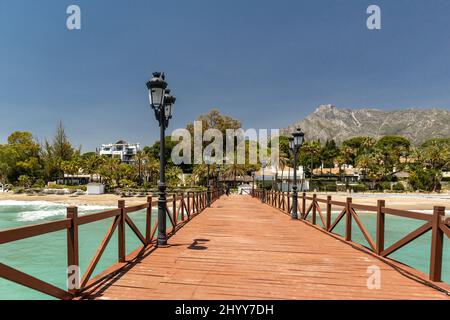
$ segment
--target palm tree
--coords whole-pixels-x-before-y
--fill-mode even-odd
[[[85,156],[82,166],[83,166],[83,170],[90,175],[90,179],[92,182],[93,178],[94,173],[95,174],[99,174],[99,170],[101,165],[104,163],[105,159],[97,154],[93,153],[86,157]]]
[[[431,170],[432,176],[433,191],[438,191],[439,187],[441,183],[442,175],[442,170],[450,165],[450,146],[447,142],[437,139],[433,139],[428,141],[420,148],[420,152],[422,156],[423,160],[423,164]]]
[[[138,183],[141,184],[142,184],[142,175],[143,167],[145,163],[147,160],[147,156],[145,152],[140,150],[140,151],[137,152],[135,156],[135,166],[137,167],[138,177]]]
[[[368,169],[371,165],[373,161],[373,157],[372,157],[369,155],[363,154],[357,158],[357,161],[356,166],[360,168],[363,168],[363,183],[366,179],[366,177]]]
[[[114,181],[117,185],[119,183],[120,177],[119,169],[120,163],[120,159],[119,159],[112,157],[106,157],[104,163],[100,166],[100,171],[110,185],[111,186],[112,186]]]
[[[235,188],[237,185],[237,175],[242,176],[246,174],[246,169],[244,165],[234,163],[232,164],[227,164],[225,167],[223,172],[224,176],[231,177],[233,177],[234,185]]]
[[[194,181],[199,182],[205,180],[206,180],[207,175],[207,171],[208,169],[206,164],[199,164],[194,166],[192,174],[195,180]]]
[[[152,183],[156,183],[157,177],[159,173],[159,161],[156,159],[149,157],[148,157],[147,161],[144,166],[144,170],[147,181]]]
[[[309,155],[310,161],[310,174],[312,178],[314,167],[314,159],[318,157],[319,156],[321,151],[321,147],[320,142],[316,141],[307,141],[302,147],[302,153],[308,157]]]

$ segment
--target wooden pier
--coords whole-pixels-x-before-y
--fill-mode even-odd
[[[232,196],[221,198],[172,237],[168,247],[158,249],[137,262],[125,272],[118,275],[101,286],[91,294],[89,298],[102,299],[444,299],[448,297],[444,294],[402,274],[394,268],[375,258],[321,232],[301,221],[292,221],[290,217],[248,196]],[[379,289],[368,289],[367,282],[369,275],[367,271],[370,266],[379,266],[381,273],[381,284]]]
[[[197,207],[197,213],[184,221],[177,222],[178,215],[173,216],[176,232],[171,235],[168,246],[155,248],[151,230],[148,235],[141,235],[144,246],[92,280],[85,276],[82,290],[69,292],[74,295],[60,298],[95,299],[326,299],[449,299],[449,285],[443,282],[430,280],[430,276],[440,276],[441,269],[434,266],[436,274],[428,276],[385,257],[396,248],[384,249],[379,242],[384,236],[379,229],[376,241],[368,241],[375,247],[367,248],[352,242],[347,230],[346,238],[328,232],[334,224],[327,213],[331,210],[331,199],[324,200],[313,197],[300,196],[301,218],[295,221],[286,213],[290,211],[289,195],[280,193],[266,194],[267,205],[262,203],[256,192],[254,197],[243,195],[221,196],[208,209],[201,195],[181,200],[174,199],[173,207],[176,213]],[[434,259],[442,264],[442,250],[439,246],[443,236],[448,236],[448,220],[434,221],[433,216],[442,216],[439,212],[435,215],[427,217],[419,215],[415,218],[427,219],[431,223],[399,244],[393,244],[400,247],[427,231],[433,230]],[[339,218],[348,222],[345,208],[350,210],[347,216],[356,213],[353,208],[361,205],[352,205],[348,203],[336,203],[344,208]],[[378,287],[367,286],[371,271],[379,269],[380,281]],[[0,276],[10,275],[9,280],[18,282],[24,279],[0,267]],[[305,220],[309,212],[323,222],[323,228]],[[432,223],[443,229],[437,235]],[[323,213],[319,205],[321,201],[327,206]],[[8,235],[0,232],[0,240]],[[33,283],[35,289],[39,289],[39,284]],[[403,212],[389,211],[398,215]]]

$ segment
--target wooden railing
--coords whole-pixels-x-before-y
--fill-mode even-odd
[[[152,229],[152,208],[158,203],[150,196],[144,204],[126,207],[124,200],[118,200],[118,208],[106,211],[82,216],[78,216],[78,207],[68,207],[65,219],[9,229],[0,231],[0,245],[24,239],[38,236],[63,230],[67,230],[67,249],[68,281],[72,281],[74,289],[65,290],[43,281],[4,264],[0,262],[0,277],[60,299],[69,299],[86,294],[90,288],[114,275],[130,262],[138,257],[150,246],[156,246],[155,234],[157,229],[158,221],[154,223]],[[190,192],[169,195],[166,210],[171,226],[168,231],[168,236],[172,235],[193,217],[203,211],[207,206],[207,191],[201,192]],[[79,277],[74,276],[73,270],[79,270],[79,234],[78,230],[79,226],[103,220],[110,218],[114,219],[83,275]],[[92,275],[116,229],[118,233],[118,262],[106,270],[91,279]],[[141,242],[141,246],[126,257],[125,227],[126,223]],[[146,210],[145,234],[141,233],[128,214],[142,210]],[[223,190],[212,190],[210,192],[211,204],[223,194]]]
[[[385,200],[378,200],[377,206],[357,204],[352,202],[352,198],[348,197],[345,202],[334,201],[330,195],[325,199],[318,198],[316,194],[309,196],[304,193],[299,193],[298,198],[298,215],[300,220],[306,220],[311,214],[311,224],[318,226],[317,219],[320,219],[322,225],[321,228],[325,231],[339,237],[333,231],[340,221],[345,218],[345,236],[340,238],[346,241],[352,242],[352,220],[354,219],[361,232],[369,245],[368,249],[378,256],[385,258],[426,233],[431,230],[431,246],[429,280],[437,282],[442,281],[443,250],[444,236],[450,237],[450,218],[445,218],[445,207],[435,206],[432,215],[419,212],[408,211],[389,208],[385,206]],[[385,215],[392,215],[424,221],[424,224],[385,249]],[[287,214],[292,213],[292,193],[287,192],[265,191],[265,202],[269,205],[278,209]],[[356,211],[360,211],[376,212],[376,237],[374,240]],[[340,207],[339,214],[332,222],[332,206]],[[264,195],[263,191],[259,190],[253,190],[253,196],[262,200]],[[320,204],[325,205],[324,209],[321,208]]]

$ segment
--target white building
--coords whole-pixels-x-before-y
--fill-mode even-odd
[[[286,167],[283,171],[274,167],[268,167],[264,169],[264,185],[273,185],[276,178],[277,182],[278,190],[285,191],[291,191],[292,186],[294,179],[294,169],[292,168]],[[297,179],[298,191],[309,191],[309,180],[305,179],[305,174],[303,166],[299,166],[297,170]],[[258,183],[261,183],[263,179],[263,169],[255,173],[255,178]]]
[[[114,144],[102,144],[99,153],[100,155],[114,157],[120,159],[124,163],[131,163],[134,161],[134,157],[141,148],[139,143],[135,144],[130,144],[124,141],[119,141]]]
[[[103,184],[97,183],[89,183],[87,186],[87,194],[90,195],[99,195],[104,194],[105,190],[105,186]]]

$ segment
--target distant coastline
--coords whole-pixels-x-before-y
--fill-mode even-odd
[[[343,201],[348,197],[352,197],[354,203],[360,204],[375,205],[378,199],[385,199],[387,206],[394,208],[406,210],[432,210],[434,206],[445,206],[449,215],[450,211],[450,193],[433,194],[391,193],[362,193],[348,194],[343,192],[335,193],[326,193],[318,192],[317,195],[331,195],[334,200]],[[146,197],[131,197],[123,198],[117,195],[112,194],[96,195],[83,195],[76,197],[71,197],[68,195],[33,195],[29,196],[24,194],[0,193],[0,206],[2,201],[6,200],[25,201],[45,201],[65,204],[70,205],[87,205],[110,206],[116,206],[119,200],[125,200],[128,205],[137,205],[146,202]]]

